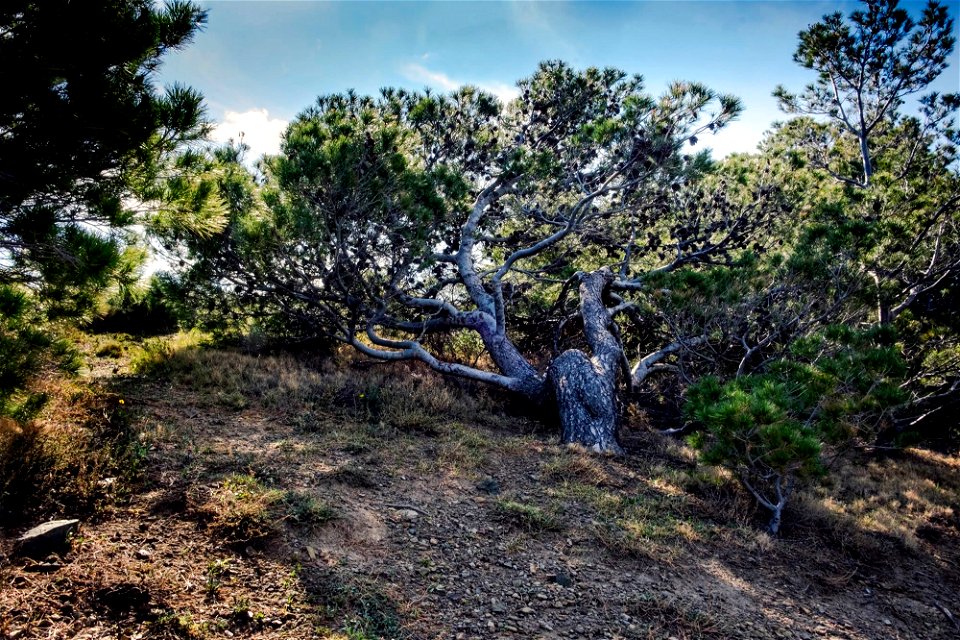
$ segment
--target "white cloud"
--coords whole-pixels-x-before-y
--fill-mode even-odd
[[[211,135],[211,139],[217,142],[224,143],[232,139],[236,142],[241,140],[250,147],[249,160],[255,161],[265,154],[279,154],[281,137],[289,122],[280,118],[271,118],[267,109],[251,109],[244,112],[226,111],[223,121],[216,125]]]
[[[422,82],[428,85],[439,88],[445,91],[451,91],[457,89],[461,84],[453,80],[444,73],[432,71],[419,64],[408,64],[402,70],[403,75],[407,78],[414,81]]]
[[[520,90],[515,86],[502,83],[494,83],[490,84],[486,83],[478,83],[477,86],[482,90],[494,94],[504,102],[508,102],[520,96]]]
[[[409,80],[420,82],[443,91],[453,91],[466,84],[471,84],[486,92],[494,94],[503,102],[507,102],[519,96],[519,90],[514,86],[502,83],[465,82],[456,80],[444,73],[431,70],[421,65],[412,63],[404,66],[401,70],[402,74]]]

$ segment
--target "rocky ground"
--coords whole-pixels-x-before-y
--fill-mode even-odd
[[[773,539],[760,531],[758,517],[737,487],[719,473],[696,468],[685,445],[638,428],[627,434],[628,456],[614,460],[560,447],[543,425],[491,409],[491,400],[471,401],[463,391],[412,369],[397,387],[388,374],[359,367],[334,376],[288,358],[272,360],[225,352],[191,358],[145,375],[129,375],[125,360],[92,359],[91,383],[127,408],[143,448],[143,468],[133,490],[123,490],[108,478],[99,479],[104,493],[116,493],[93,513],[56,513],[83,520],[69,551],[34,560],[14,556],[13,538],[34,521],[6,531],[0,542],[0,637],[13,638],[492,638],[956,638],[960,603],[960,458],[916,450],[885,458],[861,456],[826,485],[798,496],[781,537]]]

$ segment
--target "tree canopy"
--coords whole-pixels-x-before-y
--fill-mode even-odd
[[[114,281],[134,279],[137,251],[126,251],[119,230],[137,220],[133,205],[137,198],[154,198],[168,157],[207,133],[200,94],[177,84],[161,92],[154,85],[153,76],[166,52],[187,45],[206,20],[206,13],[193,3],[176,1],[160,6],[149,0],[120,0],[92,3],[11,0],[0,7],[0,126],[0,299],[4,308],[0,325],[0,353],[4,353],[4,372],[0,379],[0,413],[26,414],[21,410],[37,403],[12,401],[35,368],[59,361],[63,345],[45,330],[46,320],[57,316],[77,320],[92,306],[98,293]]]
[[[33,2],[14,0],[0,7],[0,82],[5,86],[0,101],[0,284],[22,283],[41,288],[68,289],[102,279],[118,264],[118,246],[108,238],[110,229],[131,223],[132,214],[123,199],[148,185],[158,169],[158,158],[205,134],[200,94],[178,85],[159,93],[151,80],[166,51],[185,46],[205,21],[205,13],[190,2],[171,2],[159,8],[147,0],[123,0],[85,4],[67,1]]]

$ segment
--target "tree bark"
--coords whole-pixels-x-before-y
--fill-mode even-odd
[[[609,270],[604,269],[588,274],[580,274],[579,292],[581,300],[580,309],[587,341],[592,351],[592,357],[577,349],[567,350],[552,362],[549,369],[549,380],[553,390],[560,419],[563,443],[580,444],[597,452],[622,454],[623,450],[617,439],[618,417],[616,402],[616,388],[622,353],[621,345],[610,329],[613,322],[602,299],[613,278]]]

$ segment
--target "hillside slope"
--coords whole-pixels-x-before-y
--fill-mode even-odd
[[[67,504],[47,513],[39,506],[31,521],[1,531],[0,637],[13,638],[604,638],[955,638],[959,632],[949,613],[960,590],[960,459],[919,449],[883,459],[850,453],[825,486],[799,495],[777,540],[759,531],[760,518],[734,484],[718,472],[697,468],[685,445],[635,427],[627,430],[628,457],[603,458],[559,446],[546,426],[500,409],[502,399],[446,381],[420,369],[301,361],[290,357],[153,345],[152,350],[122,339],[116,348],[92,347],[86,384],[116,409],[121,403],[142,454],[137,474],[85,478],[102,494],[94,508]],[[38,562],[10,557],[14,536],[46,515],[82,517],[82,528],[70,553]],[[58,398],[45,420],[68,416],[72,398]],[[128,358],[137,352],[144,375],[130,374]]]

